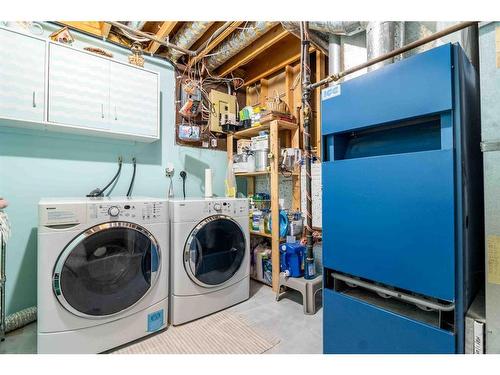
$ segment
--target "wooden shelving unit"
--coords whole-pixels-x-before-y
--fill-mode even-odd
[[[300,129],[297,124],[285,121],[277,120],[273,120],[259,126],[246,129],[227,136],[227,150],[228,160],[232,161],[234,149],[234,143],[235,139],[241,139],[250,138],[259,134],[259,132],[265,130],[269,131],[270,141],[270,153],[272,157],[270,161],[270,170],[266,172],[240,173],[234,174],[238,178],[246,178],[247,182],[247,195],[254,194],[255,188],[255,177],[263,175],[270,175],[270,188],[272,223],[271,234],[250,231],[251,235],[261,236],[270,238],[271,242],[272,255],[271,259],[273,272],[272,277],[272,284],[273,290],[277,290],[279,279],[279,246],[281,240],[279,234],[279,181],[280,173],[279,169],[280,147],[289,147],[300,148]],[[292,181],[292,209],[300,208],[300,173],[294,173],[291,175]]]

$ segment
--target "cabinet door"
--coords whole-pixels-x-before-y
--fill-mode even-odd
[[[111,63],[110,120],[110,124],[113,131],[151,137],[159,137],[159,130],[158,121],[159,117],[158,94],[158,75],[155,73],[118,63]]]
[[[45,51],[46,45],[45,41],[4,29],[0,29],[0,117],[40,122],[44,120],[45,90]]]
[[[109,77],[110,61],[87,53],[50,43],[49,62],[49,92],[48,121],[56,123],[79,127],[102,130],[109,130]]]

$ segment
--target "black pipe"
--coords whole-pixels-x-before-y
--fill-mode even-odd
[[[120,174],[122,166],[122,157],[120,156],[118,160],[119,165],[117,171],[115,175],[112,179],[105,187],[101,189],[97,188],[93,190],[88,194],[85,196],[90,197],[101,197],[105,194],[104,193],[118,177]]]
[[[136,171],[136,159],[135,156],[132,160],[133,164],[133,173],[132,177],[127,193],[127,197],[130,197],[131,195],[132,190],[135,179]]]
[[[181,179],[182,177],[183,183],[183,194],[184,200],[186,197],[186,191],[185,189],[186,185],[186,181],[187,173],[185,171],[181,171],[180,174]]]

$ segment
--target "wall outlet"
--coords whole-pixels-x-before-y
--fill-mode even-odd
[[[174,167],[172,163],[167,163],[167,166],[165,170],[165,175],[168,177],[172,177],[174,173]]]

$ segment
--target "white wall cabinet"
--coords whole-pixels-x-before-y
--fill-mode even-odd
[[[0,61],[0,118],[2,124],[76,133],[150,142],[160,139],[160,106],[159,73],[151,71],[87,52],[27,35],[0,28],[0,51],[3,57]]]
[[[110,60],[102,59],[67,47],[55,44],[49,44],[48,105],[48,121],[55,123],[100,130],[110,130],[109,121],[109,104]]]
[[[49,47],[49,97],[48,120],[50,122],[110,132],[124,135],[128,134],[159,139],[159,81],[157,73],[135,67],[64,46],[51,43]]]
[[[18,120],[40,122],[44,121],[45,97],[45,85],[46,45],[45,41],[4,29],[0,29],[0,117]]]
[[[132,132],[146,136],[158,136],[159,101],[158,94],[158,77],[150,72],[138,69],[132,69],[125,65],[117,63],[111,63],[110,76],[110,110],[111,126],[126,132]]]

